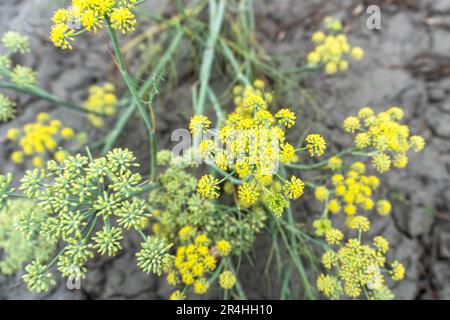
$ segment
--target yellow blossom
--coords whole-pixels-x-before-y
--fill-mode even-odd
[[[11,159],[13,162],[18,164],[23,163],[24,159],[24,155],[23,152],[19,151],[13,151],[11,155]]]
[[[389,242],[383,237],[381,236],[377,236],[373,238],[373,242],[376,248],[383,254],[387,253],[389,249]]]
[[[372,157],[372,163],[374,167],[378,172],[382,173],[389,170],[391,165],[391,160],[389,156],[387,154],[383,153],[377,153],[376,155]]]
[[[335,245],[339,243],[343,239],[343,235],[341,231],[337,229],[333,228],[330,228],[325,234],[325,239],[327,243],[331,245]]]
[[[364,216],[351,216],[347,218],[346,222],[347,226],[351,229],[355,229],[359,231],[366,232],[370,229],[370,221]]]
[[[326,142],[324,138],[320,135],[318,134],[310,134],[306,137],[305,142],[306,140],[306,145],[310,153],[311,157],[315,156],[319,157],[323,155],[325,151],[326,147]]]
[[[326,200],[329,194],[329,192],[327,188],[323,186],[320,186],[315,189],[315,198],[320,201],[322,202]]]
[[[192,134],[195,135],[201,133],[205,133],[206,131],[209,127],[211,123],[211,122],[206,116],[202,115],[196,115],[191,118],[191,119],[189,127]]]
[[[335,214],[339,212],[341,210],[341,206],[338,200],[337,199],[333,199],[329,201],[328,205],[328,209],[331,213]]]
[[[201,295],[205,294],[208,290],[209,289],[209,285],[208,281],[204,278],[199,278],[201,279],[196,280],[193,285],[194,291],[197,294]]]
[[[340,285],[338,279],[332,276],[328,275],[321,274],[317,279],[317,283],[316,283],[318,291],[322,292],[326,297],[333,298],[337,299],[339,295],[340,290]]]
[[[72,49],[72,45],[71,44],[74,40],[74,38],[75,30],[70,29],[68,25],[64,23],[58,23],[53,26],[51,30],[50,37],[55,46],[64,49]]]
[[[389,274],[394,281],[399,281],[403,280],[406,272],[405,271],[405,267],[398,261],[394,261],[391,265],[391,269],[389,272]]]
[[[133,31],[135,30],[136,20],[135,16],[131,11],[129,8],[124,7],[120,7],[118,8],[114,8],[110,16],[112,27],[124,33],[128,32]]]
[[[238,187],[238,194],[240,202],[243,207],[249,207],[256,203],[260,195],[257,184],[254,182],[244,182],[243,184]]]
[[[202,177],[201,178],[198,183],[197,190],[204,198],[209,199],[218,198],[220,195],[219,191],[220,189],[218,185],[219,181],[220,180],[216,179],[211,175],[206,175]]]
[[[423,150],[425,146],[425,141],[423,138],[423,137],[416,135],[410,137],[410,143],[412,147],[415,152],[419,152]]]
[[[173,292],[170,296],[170,300],[185,300],[186,298],[185,294],[184,294],[179,290],[177,290]]]
[[[231,251],[232,247],[230,243],[226,240],[224,240],[222,239],[217,242],[215,247],[220,256],[224,257],[229,255]]]
[[[356,60],[362,60],[364,56],[364,50],[362,48],[358,47],[353,47],[351,50],[351,56]]]
[[[328,160],[328,167],[332,170],[338,170],[342,167],[342,163],[343,163],[341,158],[334,156]]]
[[[379,200],[376,205],[377,211],[380,215],[388,215],[391,211],[392,206],[390,202],[387,200]]]
[[[353,133],[354,132],[360,128],[360,122],[358,118],[356,117],[348,117],[344,120],[343,124],[344,130],[347,132]]]
[[[236,278],[234,274],[230,271],[223,271],[219,276],[219,284],[221,288],[226,289],[232,289],[236,282]]]
[[[302,196],[304,191],[304,184],[302,180],[294,176],[291,176],[291,180],[286,182],[283,188],[284,190],[285,195],[289,197],[291,199],[296,199]]]

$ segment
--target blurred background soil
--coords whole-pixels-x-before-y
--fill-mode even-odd
[[[350,142],[340,128],[343,119],[356,112],[360,107],[368,105],[379,111],[393,105],[402,106],[412,133],[424,135],[428,146],[423,153],[411,155],[408,167],[404,170],[392,170],[383,177],[385,195],[395,202],[393,212],[389,217],[376,220],[372,232],[384,235],[391,241],[394,253],[407,267],[407,278],[393,289],[398,299],[450,299],[450,53],[450,0],[381,0],[375,1],[341,0],[275,1],[255,1],[257,40],[270,56],[275,57],[283,69],[298,66],[311,46],[308,36],[319,28],[322,18],[329,15],[342,19],[351,44],[363,47],[367,54],[362,62],[352,63],[349,71],[330,77],[318,72],[300,84],[308,88],[317,103],[315,108],[302,106],[301,99],[294,108],[301,111],[300,124],[325,136],[329,145],[344,146]],[[37,69],[39,82],[43,87],[64,98],[81,103],[86,98],[87,86],[109,80],[122,88],[103,35],[79,38],[72,52],[64,52],[52,46],[48,41],[50,18],[54,8],[69,2],[46,0],[0,0],[0,34],[8,30],[18,30],[30,36],[33,51],[19,62]],[[128,299],[160,299],[168,297],[170,289],[165,282],[146,275],[137,269],[134,255],[139,245],[139,239],[133,235],[124,243],[125,249],[114,259],[98,259],[91,264],[87,279],[83,281],[81,290],[69,291],[63,279],[50,293],[36,295],[27,292],[19,274],[10,277],[0,276],[0,299],[94,299],[105,298]],[[195,80],[180,65],[179,78],[184,80],[168,94],[157,97],[156,106],[159,147],[170,147],[170,133],[172,129],[186,127],[192,108],[190,102],[190,88]],[[255,244],[254,265],[244,264],[239,275],[249,298],[262,299],[278,297],[276,275],[263,272],[269,238],[261,236]],[[47,111],[78,130],[91,130],[84,117],[35,98],[8,92],[9,96],[18,102],[18,116],[14,121],[0,125],[0,137],[4,137],[8,128],[22,125],[32,120],[38,111]],[[146,147],[141,130],[134,129],[137,118],[133,118],[118,145],[127,147],[138,153],[140,160],[146,162]],[[25,169],[12,165],[8,159],[12,147],[0,138],[0,173],[13,172],[19,178]],[[364,9],[372,3],[381,7],[381,30],[369,30],[366,26],[367,15]],[[171,2],[147,0],[143,7],[149,10],[163,12],[170,9]],[[307,214],[309,205],[307,201],[295,210],[299,220],[311,221]],[[100,137],[105,133],[100,130],[92,135]]]

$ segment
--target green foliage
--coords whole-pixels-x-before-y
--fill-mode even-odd
[[[14,191],[14,190],[11,186],[12,178],[12,174],[8,173],[7,175],[0,175],[0,209],[4,208],[9,202],[10,193]]]
[[[0,272],[4,274],[11,274],[22,269],[25,263],[35,259],[43,261],[49,258],[55,249],[55,244],[47,241],[40,235],[42,223],[46,220],[48,216],[44,211],[37,207],[35,201],[24,199],[17,199],[10,201],[9,205],[0,210],[0,248],[3,252],[3,258],[0,262]]]
[[[160,275],[165,268],[169,267],[174,257],[168,253],[172,245],[166,243],[166,241],[155,237],[147,237],[146,241],[142,243],[142,249],[136,254],[138,262],[138,267],[142,269],[145,273],[152,273]]]
[[[193,228],[194,232],[191,236],[198,234],[204,234],[213,242],[225,239],[231,243],[236,252],[249,250],[252,246],[255,237],[264,226],[266,214],[262,208],[255,208],[251,210],[241,210],[236,207],[229,207],[223,208],[211,200],[203,199],[196,191],[196,178],[188,172],[185,159],[178,157],[171,158],[171,151],[163,150],[158,153],[159,164],[167,164],[166,169],[159,175],[160,188],[151,191],[149,195],[149,202],[155,218],[154,229],[156,235],[168,239],[174,243],[179,243],[185,240],[178,232],[185,227]]]
[[[23,277],[24,282],[27,284],[30,291],[41,292],[47,291],[48,289],[56,284],[56,282],[46,266],[40,263],[37,260],[32,263],[26,266],[25,269],[27,273]]]
[[[25,54],[30,52],[29,41],[28,37],[22,35],[18,32],[14,31],[8,31],[3,35],[2,40],[3,46],[7,49],[12,53],[18,53]]]
[[[49,161],[46,168],[27,171],[19,188],[28,196],[36,198],[38,207],[46,218],[35,221],[26,216],[21,219],[20,230],[25,233],[36,232],[43,243],[61,243],[61,250],[56,259],[44,268],[41,263],[48,257],[38,259],[27,268],[28,274],[23,277],[31,290],[40,291],[44,290],[53,283],[47,275],[47,271],[56,261],[58,270],[66,277],[85,277],[87,270],[85,266],[89,259],[93,257],[95,251],[102,255],[114,256],[122,247],[123,231],[131,228],[140,229],[143,223],[150,215],[143,201],[133,198],[144,190],[141,174],[131,172],[136,165],[134,155],[126,149],[113,149],[106,156],[94,159],[90,156],[77,155],[69,157],[62,162]],[[139,254],[139,263],[147,266],[154,265],[152,256]],[[30,227],[36,226],[36,231]],[[100,226],[100,230],[95,232]]]
[[[0,94],[0,121],[7,121],[14,118],[15,116],[15,103],[12,101],[6,96],[2,94]]]

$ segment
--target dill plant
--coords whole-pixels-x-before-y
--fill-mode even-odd
[[[315,198],[324,205],[321,218],[314,221],[313,227],[317,236],[324,239],[323,247],[327,250],[321,260],[326,269],[336,268],[335,273],[322,274],[317,278],[316,289],[328,298],[338,299],[344,296],[356,299],[363,295],[369,299],[391,299],[393,296],[385,280],[385,273],[393,281],[401,281],[405,274],[405,268],[398,260],[387,264],[385,255],[389,249],[389,242],[381,236],[375,236],[372,245],[362,244],[362,234],[368,232],[371,224],[368,215],[374,208],[380,215],[387,215],[392,210],[388,199],[372,200],[373,192],[379,187],[380,181],[376,175],[366,176],[366,165],[361,161],[355,161],[347,170],[344,158],[348,155],[365,158],[370,156],[375,170],[382,173],[387,170],[381,170],[376,157],[382,154],[389,158],[388,153],[397,159],[396,167],[401,168],[407,165],[406,153],[410,148],[420,151],[425,147],[424,139],[419,136],[409,136],[409,127],[398,122],[403,116],[403,110],[395,106],[377,115],[368,107],[362,108],[357,117],[347,117],[342,125],[345,132],[352,133],[359,131],[358,135],[365,135],[367,142],[337,153],[322,161],[312,164],[298,164],[300,154],[306,152],[312,157],[322,157],[326,151],[326,141],[320,134],[311,134],[306,136],[304,145],[298,148],[291,147],[285,139],[284,130],[295,124],[295,115],[288,109],[282,109],[274,116],[269,110],[272,97],[263,91],[264,85],[256,81],[252,86],[234,88],[236,110],[229,115],[219,129],[222,148],[212,140],[202,140],[198,145],[198,152],[208,166],[224,178],[216,178],[212,173],[202,177],[198,180],[197,191],[204,199],[219,198],[221,188],[226,189],[225,183],[236,184],[236,203],[245,209],[261,205],[275,215],[276,220],[281,219],[285,211],[289,213],[287,225],[295,229],[289,202],[286,198],[296,199],[302,195],[305,187],[313,190]],[[334,189],[292,176],[289,182],[286,178],[286,168],[308,171],[323,169],[331,171],[328,177]],[[274,156],[270,147],[257,145],[260,141],[249,139],[263,134],[268,130],[272,130],[271,135],[279,139],[281,147],[275,150]],[[201,136],[210,127],[211,122],[201,114],[191,118],[190,128],[192,133]],[[335,215],[343,209],[345,215],[345,224],[342,230],[334,227],[329,213]],[[357,237],[345,240],[344,229],[356,231]],[[270,167],[273,171],[265,170],[275,160],[275,156],[280,157],[280,168]],[[298,254],[285,242],[294,262]],[[286,231],[276,222],[284,238]],[[291,242],[296,240],[296,232],[292,231]],[[364,121],[365,130],[360,123],[360,118],[369,119]],[[300,267],[299,274],[305,275]],[[376,151],[370,151],[369,147],[373,147]],[[272,126],[278,122],[281,126]]]
[[[0,262],[0,272],[4,274],[11,274],[22,269],[27,262],[34,259],[43,261],[49,259],[55,250],[55,245],[47,241],[40,233],[42,224],[48,217],[46,213],[36,206],[36,202],[28,199],[14,199],[6,206],[0,209],[0,245],[5,255]]]
[[[129,73],[117,33],[133,33],[136,29],[138,19],[146,16],[139,7],[143,0],[71,0],[71,7],[58,9],[53,15],[50,39],[60,49],[73,49],[74,40],[85,33],[107,31],[117,67],[128,91],[119,102],[112,84],[91,87],[83,106],[62,100],[39,87],[33,70],[25,66],[12,64],[11,54],[30,52],[27,38],[15,32],[7,32],[1,41],[8,53],[0,55],[0,87],[36,96],[61,106],[85,112],[94,128],[104,126],[102,115],[113,116],[120,111],[116,125],[103,143],[102,155],[95,159],[87,148],[87,155],[52,154],[52,161],[44,158],[32,162],[37,168],[27,171],[18,189],[12,188],[12,175],[0,176],[0,245],[8,254],[0,266],[5,273],[16,271],[29,261],[23,279],[32,291],[43,292],[56,284],[53,274],[54,267],[65,277],[85,278],[89,261],[96,254],[114,256],[122,249],[122,241],[130,228],[138,233],[142,241],[140,250],[135,254],[137,266],[145,273],[163,276],[173,289],[169,299],[178,300],[207,293],[216,282],[223,291],[223,298],[246,298],[245,288],[239,278],[239,261],[252,250],[257,236],[268,228],[272,237],[272,247],[268,256],[267,269],[275,256],[282,283],[281,298],[294,297],[288,283],[295,270],[303,287],[302,295],[310,299],[318,298],[317,292],[330,299],[349,298],[394,299],[388,281],[402,281],[406,271],[400,260],[388,261],[386,256],[390,249],[388,240],[378,235],[364,243],[371,226],[371,211],[387,216],[393,208],[388,199],[373,199],[381,180],[376,176],[392,168],[404,168],[408,162],[407,153],[410,149],[419,152],[426,146],[423,137],[409,134],[409,127],[400,123],[404,111],[397,106],[377,114],[369,107],[362,108],[357,115],[346,118],[343,123],[344,132],[354,135],[354,146],[329,155],[326,138],[317,133],[307,134],[297,148],[287,140],[287,133],[298,121],[294,108],[275,108],[274,94],[263,79],[252,80],[257,73],[291,84],[286,75],[261,59],[251,40],[251,32],[238,34],[232,39],[222,30],[227,21],[225,12],[233,5],[224,0],[198,1],[188,7],[178,3],[180,14],[167,19],[153,15],[160,25],[176,33],[154,72],[160,76],[184,36],[202,50],[197,86],[192,89],[193,116],[188,126],[197,144],[189,153],[200,155],[208,172],[197,179],[198,166],[191,166],[187,157],[173,157],[168,150],[156,151],[156,121],[152,101],[158,90],[155,74],[142,83],[143,68],[134,76]],[[299,73],[318,71],[331,75],[349,69],[349,58],[360,61],[364,56],[364,49],[351,47],[339,21],[329,17],[323,21],[327,32],[317,31],[310,37],[315,47],[308,55]],[[130,150],[112,147],[136,108],[146,127],[150,153],[150,182],[133,170],[139,165]],[[56,151],[55,135],[70,139],[74,132],[59,125],[52,126],[41,113],[40,125],[23,131],[39,131],[27,138],[17,129],[8,132],[8,139],[19,142],[25,154],[46,150]],[[314,194],[321,208],[311,226],[299,224],[293,212],[293,202],[308,193]],[[210,81],[216,56],[222,57],[231,68],[232,80],[221,98],[216,95]],[[7,121],[14,117],[14,103],[4,96],[0,96],[0,120]],[[252,11],[246,0],[238,3],[240,23],[251,29]],[[203,138],[213,124],[220,130],[219,141]],[[221,105],[231,99],[234,103],[234,110],[228,114]],[[209,13],[208,23],[195,18],[207,8]],[[368,173],[364,159],[370,159],[376,174]],[[205,115],[209,103],[216,117],[215,122]],[[134,38],[124,48],[135,46],[147,36]],[[12,161],[22,162],[23,154],[16,153]],[[80,22],[80,29],[73,29],[70,25],[74,20]],[[313,267],[313,273],[307,273],[306,261]],[[350,164],[346,157],[363,159]],[[303,177],[305,170],[317,178]],[[316,247],[325,252],[317,258]],[[277,144],[270,144],[269,137],[275,137]],[[315,266],[320,258],[322,272]],[[127,106],[119,111],[120,102]],[[138,198],[148,192],[147,199]],[[229,146],[225,151],[220,144]],[[279,166],[272,165],[279,159]]]
[[[67,101],[47,91],[39,86],[37,80],[35,71],[31,68],[17,63],[13,63],[13,55],[17,54],[21,55],[30,54],[31,51],[28,36],[15,31],[8,31],[3,34],[1,41],[4,49],[0,51],[0,88],[4,89],[13,90],[20,93],[31,95],[63,107],[81,112],[86,112],[83,107],[75,103]],[[0,97],[0,121],[6,121],[12,119],[15,115],[14,109],[15,105],[2,94]],[[101,115],[101,112],[95,111],[96,115]]]
[[[18,148],[11,153],[10,158],[14,163],[21,164],[29,159],[34,167],[42,167],[48,158],[52,158],[58,161],[62,161],[68,156],[68,151],[64,150],[71,144],[76,145],[80,139],[72,128],[64,125],[59,119],[52,118],[48,113],[41,112],[36,115],[35,122],[26,124],[21,128],[11,128],[7,131],[6,138],[10,141]]]
[[[150,185],[143,181],[141,175],[132,171],[137,166],[134,155],[126,149],[114,149],[104,156],[95,159],[90,156],[76,155],[59,162],[52,160],[48,161],[45,168],[29,170],[21,180],[20,190],[29,198],[34,200],[44,216],[40,218],[30,210],[16,224],[21,231],[34,232],[41,241],[60,248],[59,252],[54,259],[48,262],[40,256],[24,269],[28,272],[22,277],[32,291],[45,291],[55,283],[49,271],[55,265],[64,277],[85,277],[87,270],[85,266],[89,259],[93,257],[95,252],[101,255],[113,256],[122,249],[121,241],[126,230],[133,229],[142,234],[140,230],[150,215],[145,202],[135,197]],[[158,254],[142,254],[156,249],[152,243],[148,246],[147,238],[143,236],[143,250],[138,254],[139,265],[146,270],[148,265],[155,264],[154,272],[158,272]],[[2,194],[6,199],[18,196],[8,188],[10,179],[3,177],[2,182]],[[168,248],[159,248],[160,252],[165,252]]]

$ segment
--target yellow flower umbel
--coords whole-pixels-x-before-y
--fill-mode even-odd
[[[177,284],[180,280],[185,285],[192,285],[195,293],[198,294],[205,294],[209,288],[209,284],[205,277],[216,268],[216,261],[209,248],[210,240],[204,235],[200,235],[195,238],[194,242],[187,245],[178,247],[172,268],[168,272],[168,281],[173,285]]]
[[[185,300],[186,298],[185,294],[180,291],[181,290],[177,290],[175,291],[171,294],[169,299],[172,300]]]
[[[365,107],[361,109],[356,116],[352,116],[345,119],[343,124],[344,130],[350,133],[358,132],[354,139],[356,148],[366,151],[371,156],[373,166],[378,172],[382,173],[389,170],[393,166],[398,168],[402,168],[406,166],[408,162],[407,152],[411,149],[419,153],[425,146],[425,140],[420,136],[416,135],[410,136],[410,131],[408,126],[398,122],[403,118],[404,114],[403,110],[399,107],[393,106],[386,110],[377,114],[369,107]]]
[[[35,123],[27,123],[22,129],[14,128],[8,129],[7,136],[8,140],[12,141],[18,145],[21,149],[13,151],[11,155],[11,160],[16,163],[23,163],[26,158],[30,159],[34,167],[41,167],[44,163],[50,157],[58,161],[63,161],[67,155],[66,151],[58,149],[74,139],[75,135],[74,130],[69,127],[64,127],[58,119],[53,119],[46,113],[41,112],[37,115]]]
[[[308,54],[307,59],[308,64],[312,66],[318,66],[324,69],[327,74],[332,75],[340,71],[346,71],[349,66],[348,58],[350,57],[356,60],[361,60],[364,56],[364,50],[359,47],[351,47],[347,40],[347,36],[342,33],[337,33],[341,30],[342,26],[339,20],[336,20],[330,17],[327,17],[324,22],[327,30],[326,32],[318,31],[312,35],[311,40],[316,46],[313,51]]]
[[[122,33],[131,32],[135,30],[135,26],[136,22],[135,16],[129,8],[125,7],[117,7],[119,8],[114,8],[110,16],[111,23],[113,28],[114,28],[121,31]]]
[[[238,85],[233,88],[234,101],[236,108],[234,113],[244,116],[250,116],[250,111],[256,107],[263,109],[266,109],[268,104],[272,102],[273,98],[272,93],[266,91],[265,88],[266,87],[264,81],[258,79],[254,81],[253,86],[249,85],[243,87]],[[295,114],[294,119],[295,121]]]
[[[330,168],[332,170],[337,170],[341,169],[343,161],[342,160],[342,159],[336,156],[332,156],[328,161],[328,168]]]
[[[214,178],[212,175],[205,175],[199,180],[197,188],[198,193],[202,195],[205,199],[211,199],[218,198],[220,195],[219,191],[220,189],[218,185],[219,184],[219,180]]]
[[[350,238],[342,244],[343,234],[338,230],[330,226],[328,230],[324,233],[326,241],[333,246],[324,253],[321,260],[323,265],[329,274],[320,274],[317,280],[317,289],[327,297],[334,299],[339,299],[342,294],[350,298],[359,298],[365,291],[367,298],[381,296],[391,296],[391,294],[382,294],[390,291],[385,282],[386,273],[395,281],[400,281],[404,276],[405,270],[402,264],[395,260],[390,266],[386,261],[386,255],[389,249],[389,242],[384,238],[380,236],[374,237],[372,244],[363,244],[360,239],[362,232],[367,232],[370,226],[367,218],[361,216],[357,217],[351,217],[347,224],[350,228],[359,231],[359,238]]]
[[[365,175],[366,167],[362,162],[357,161],[353,163],[345,174],[337,173],[331,176],[331,182],[332,186],[328,203],[328,211],[335,214],[343,210],[347,216],[352,216],[362,212],[370,212],[375,206],[374,200],[372,199],[374,192],[378,187],[380,183],[378,177],[371,175]],[[377,204],[377,211],[381,214],[387,214],[390,210],[390,203],[386,200],[380,200]],[[322,189],[326,186],[320,186],[316,188],[316,198],[323,203],[327,198],[327,194]]]
[[[223,240],[223,239],[217,242],[215,247],[219,255],[223,257],[230,255],[232,248],[231,244],[227,240]]]
[[[102,86],[94,85],[89,88],[89,96],[84,104],[85,108],[90,112],[87,117],[91,124],[95,127],[102,127],[104,124],[104,120],[100,117],[92,113],[94,112],[102,114],[108,116],[112,116],[116,114],[117,108],[117,98],[115,94],[115,89],[113,84],[109,83],[106,83]]]
[[[296,199],[302,196],[304,191],[304,187],[305,185],[302,180],[294,176],[292,176],[290,181],[286,182],[284,186],[284,189],[285,195],[291,199]]]
[[[221,288],[230,290],[234,286],[236,282],[236,278],[234,274],[230,271],[223,271],[219,276],[219,284]]]
[[[311,157],[315,156],[319,157],[323,155],[326,149],[326,142],[324,138],[321,135],[317,134],[310,134],[306,137],[305,142],[306,140],[306,145],[311,156]]]
[[[135,31],[136,17],[132,10],[138,2],[137,0],[73,0],[69,9],[62,8],[55,11],[52,19],[53,25],[50,34],[50,38],[56,47],[63,49],[72,49],[72,44],[75,39],[75,37],[85,32],[97,32],[102,29],[106,23],[110,24],[112,28],[123,33]]]
[[[242,207],[247,208],[263,201],[271,211],[278,216],[282,214],[288,203],[284,196],[295,200],[303,195],[304,183],[299,177],[291,176],[288,181],[277,173],[279,163],[288,164],[297,161],[296,148],[286,141],[285,132],[295,124],[296,118],[295,113],[287,108],[280,109],[274,114],[268,110],[272,96],[266,93],[263,81],[257,80],[253,86],[242,87],[238,86],[232,90],[235,97],[236,110],[228,116],[220,130],[219,136],[215,139],[205,139],[200,142],[198,150],[201,157],[206,163],[219,169],[226,174],[224,181],[230,176],[243,180],[237,188],[238,202]],[[204,198],[215,198],[219,196],[219,188],[218,184],[222,182],[210,175],[206,175],[199,180],[198,191]],[[196,115],[191,118],[189,127],[192,134],[197,137],[206,131],[212,123],[205,115]],[[307,147],[312,154],[319,156],[325,152],[326,142],[321,136],[316,134],[306,138]],[[278,180],[273,180],[274,176],[280,179],[284,186],[277,191],[272,188]]]

